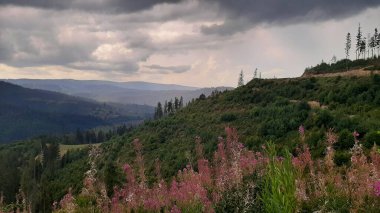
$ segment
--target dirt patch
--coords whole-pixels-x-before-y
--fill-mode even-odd
[[[357,70],[353,70],[342,72],[333,73],[315,74],[305,74],[301,76],[301,78],[318,77],[333,77],[340,76],[344,77],[359,76],[369,76],[372,74],[380,74],[380,70],[375,70],[373,71],[361,69],[355,69]]]

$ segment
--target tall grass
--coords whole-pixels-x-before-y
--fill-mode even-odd
[[[269,158],[269,162],[267,166],[265,175],[261,198],[265,212],[271,212],[269,213],[277,212],[288,213],[295,212],[296,206],[296,196],[295,172],[292,163],[291,158],[291,154],[286,150],[285,158],[278,158],[274,143],[268,143],[266,150]]]

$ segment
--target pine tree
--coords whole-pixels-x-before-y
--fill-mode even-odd
[[[158,102],[157,107],[157,117],[160,118],[163,116],[163,112],[162,105],[160,102]]]
[[[238,84],[238,88],[239,87],[244,85],[244,74],[242,69],[239,76]]]
[[[371,55],[373,59],[374,56],[374,51],[376,47],[376,43],[375,36],[372,36],[369,41],[369,44],[368,45],[371,50]]]
[[[331,60],[330,62],[331,64],[336,63],[337,59],[335,55],[334,55]]]
[[[358,32],[356,38],[356,58],[357,60],[360,56],[362,43],[362,35],[360,23],[359,22]]]
[[[174,112],[173,107],[173,101],[172,100],[168,102],[167,112],[168,114],[172,114]]]
[[[174,102],[174,108],[176,112],[179,108],[179,100],[176,96]]]
[[[154,119],[158,119],[162,117],[164,113],[162,108],[162,104],[159,102],[158,101],[157,107],[155,109]]]
[[[97,142],[100,143],[105,141],[105,136],[102,130],[99,130],[97,136]]]
[[[363,59],[365,59],[366,44],[366,42],[365,38],[363,38],[360,45],[359,52],[359,57],[362,53],[363,55]]]
[[[163,112],[164,110],[164,112],[165,117],[168,113],[168,103],[166,100],[164,106]]]
[[[84,138],[83,133],[79,130],[81,129],[77,129],[76,134],[76,143],[79,144],[83,144],[84,142]]]
[[[345,50],[346,58],[347,59],[349,58],[351,46],[351,34],[349,33],[347,33],[346,40]]]
[[[379,57],[380,56],[379,52],[380,48],[380,34],[378,32],[377,28],[375,28],[375,33],[374,35],[375,45],[374,45],[376,50],[377,47],[378,52],[377,56]]]
[[[183,98],[181,95],[179,102],[179,108],[183,108]]]
[[[255,68],[255,69],[253,77],[254,79],[257,78],[257,74],[258,68]]]

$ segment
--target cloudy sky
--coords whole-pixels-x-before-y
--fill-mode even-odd
[[[251,78],[256,67],[264,78],[295,77],[301,75],[305,67],[319,63],[322,59],[328,62],[334,54],[339,58],[344,58],[344,37],[347,32],[355,33],[360,22],[366,36],[380,26],[380,0],[308,0],[181,0],[0,0],[0,78],[49,78],[94,79],[120,81],[146,81],[162,83],[171,83],[198,86],[236,86],[239,70],[244,70],[246,80]]]

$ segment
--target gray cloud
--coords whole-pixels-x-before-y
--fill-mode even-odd
[[[378,6],[380,1],[376,0],[354,0],[350,1],[342,0],[271,0],[262,1],[248,0],[12,0],[0,0],[0,63],[16,67],[42,67],[48,65],[56,65],[68,68],[93,72],[126,74],[145,73],[150,74],[159,73],[163,74],[178,73],[184,73],[190,70],[190,66],[162,66],[156,64],[167,64],[171,62],[169,58],[178,56],[177,62],[183,58],[182,64],[199,64],[208,57],[225,52],[236,52],[240,50],[234,48],[243,42],[247,42],[250,38],[242,41],[243,34],[236,34],[253,28],[260,25],[282,26],[291,24],[344,18],[358,13],[368,8]],[[289,35],[300,38],[298,31],[292,31]],[[206,68],[213,67],[211,59]],[[230,60],[238,61],[242,54],[238,57]],[[203,52],[213,52],[210,56]],[[223,48],[230,45],[228,49]]]
[[[206,2],[217,6],[220,13],[225,15],[225,22],[221,24],[217,24],[209,26],[203,26],[201,30],[205,34],[212,34],[227,35],[246,30],[260,24],[288,24],[336,19],[343,18],[357,14],[370,7],[376,7],[380,5],[380,1],[376,0],[292,0],[261,0],[257,1],[249,0],[208,0]]]
[[[31,7],[60,10],[69,9],[74,9],[88,11],[114,12],[118,13],[127,12],[133,12],[148,9],[152,7],[157,4],[168,3],[177,3],[182,0],[0,0],[0,5],[10,5]]]
[[[187,71],[190,70],[191,66],[183,65],[185,66],[170,66],[152,65],[147,65],[143,67],[145,67],[149,69],[153,70],[157,72],[164,73],[182,73]]]

